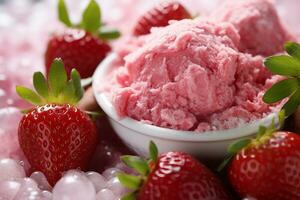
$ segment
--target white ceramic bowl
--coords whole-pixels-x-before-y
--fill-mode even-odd
[[[175,150],[189,153],[197,157],[203,161],[219,161],[225,157],[227,152],[227,146],[234,141],[242,138],[253,137],[256,133],[260,125],[269,125],[276,114],[272,114],[260,120],[234,129],[217,131],[211,131],[203,133],[197,133],[190,131],[184,131],[176,130],[145,124],[131,118],[127,117],[120,119],[117,115],[113,105],[104,93],[99,92],[100,85],[107,73],[112,63],[116,57],[116,54],[111,54],[99,65],[94,74],[93,79],[93,88],[94,94],[98,103],[109,118],[109,120],[114,130],[125,143],[127,145],[138,154],[144,156],[148,155],[148,145],[150,140],[153,140],[158,146],[160,153]]]

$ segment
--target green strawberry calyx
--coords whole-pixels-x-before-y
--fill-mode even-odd
[[[54,59],[49,72],[48,81],[45,77],[41,72],[35,72],[33,76],[33,84],[35,91],[26,87],[22,86],[16,86],[16,91],[19,96],[30,103],[37,106],[42,105],[49,103],[65,104],[76,105],[82,97],[84,92],[83,88],[81,84],[80,75],[76,69],[71,70],[70,79],[68,80],[67,74],[62,60],[58,58],[59,59]]]
[[[73,28],[79,28],[84,30],[97,36],[104,41],[116,39],[120,37],[120,33],[118,30],[109,28],[103,25],[101,18],[101,9],[99,5],[95,0],[91,0],[83,12],[81,21],[79,24],[75,24],[71,22],[67,8],[67,7],[64,0],[59,0],[57,10],[58,8],[58,17],[60,21],[68,27]]]
[[[132,191],[127,194],[123,197],[122,196],[121,200],[135,200],[140,188],[147,180],[147,178],[151,171],[154,169],[158,159],[158,151],[157,147],[153,141],[150,141],[149,147],[150,159],[147,160],[139,157],[135,156],[126,155],[121,157],[121,159],[125,165],[135,170],[138,174],[137,176],[131,175],[124,173],[119,173],[117,176],[119,180],[124,186]]]
[[[285,115],[285,111],[281,110],[278,115],[278,120],[279,124],[280,125],[276,126],[275,119],[272,120],[271,124],[267,127],[261,125],[259,128],[255,138],[251,139],[252,138],[247,138],[239,140],[236,141],[229,145],[227,149],[228,154],[226,158],[224,160],[219,166],[217,170],[217,171],[221,171],[228,165],[235,155],[249,148],[258,148],[262,145],[269,141],[273,136],[274,132],[281,129],[284,125]]]
[[[285,111],[286,116],[289,116],[295,112],[297,108],[300,104],[300,44],[293,42],[286,42],[284,48],[288,55],[277,55],[266,58],[264,62],[265,65],[272,73],[287,77],[283,80],[275,84],[264,94],[263,99],[264,102],[270,104],[278,102],[288,97],[288,101],[284,104],[283,108]]]

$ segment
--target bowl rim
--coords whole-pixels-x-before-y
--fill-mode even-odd
[[[120,118],[117,114],[112,104],[105,94],[97,89],[97,84],[101,79],[107,72],[112,63],[117,57],[117,53],[110,53],[99,65],[95,71],[92,78],[92,86],[93,92],[97,102],[106,114],[113,120],[121,125],[126,128],[147,136],[164,139],[176,141],[203,142],[212,142],[229,140],[242,138],[256,134],[257,131],[260,125],[269,125],[275,117],[276,124],[278,123],[277,112],[272,113],[265,117],[259,120],[257,120],[251,123],[247,123],[235,128],[231,129],[224,130],[208,131],[200,133],[193,131],[187,131],[171,129],[148,124],[139,121],[131,118],[127,117]]]

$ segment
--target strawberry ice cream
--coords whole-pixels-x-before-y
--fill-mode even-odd
[[[282,44],[286,41],[294,39],[285,29],[282,25],[275,8],[272,3],[268,0],[248,0],[246,1],[227,1],[210,15],[210,18],[217,22],[229,22],[233,24],[240,34],[241,40],[239,48],[242,52],[246,52],[255,55],[262,55],[267,56],[275,54],[284,50]]]
[[[143,46],[127,56],[126,59],[125,69],[126,73],[117,76],[119,83],[124,87],[116,92],[114,99],[117,111],[122,116],[128,115],[136,119],[141,119],[150,123],[157,124],[166,127],[188,130],[194,127],[197,121],[197,117],[204,117],[227,107],[232,104],[235,89],[231,87],[234,81],[234,76],[236,72],[238,55],[234,42],[238,41],[239,37],[234,28],[229,24],[224,23],[217,26],[213,24],[205,22],[198,22],[190,20],[184,20],[173,24],[165,28],[158,29],[146,38]]]
[[[152,33],[147,36],[131,39],[130,46],[119,51],[121,57],[125,55],[123,64],[112,72],[111,77],[116,83],[111,89],[113,103],[120,117],[128,116],[146,123],[168,128],[201,132],[211,130],[219,130],[233,128],[266,116],[279,107],[266,105],[262,100],[262,94],[275,82],[281,78],[273,75],[263,66],[264,55],[280,52],[284,43],[290,36],[282,27],[272,4],[265,0],[250,0],[236,5],[243,7],[243,13],[235,13],[235,7],[227,8],[224,15],[220,12],[220,20],[217,20],[217,14],[208,17],[192,20],[173,21],[169,26],[162,28],[153,28]],[[264,26],[267,30],[262,30],[262,25],[268,23],[270,27]],[[257,27],[250,31],[254,23]]]

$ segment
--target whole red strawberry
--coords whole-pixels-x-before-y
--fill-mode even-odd
[[[83,30],[75,29],[68,29],[64,32],[59,34],[59,33],[54,34],[49,41],[45,56],[46,68],[48,74],[51,64],[55,58],[59,57],[63,59],[65,64],[67,72],[69,75],[74,65],[84,79],[91,76],[98,65],[106,56],[109,51],[110,53],[111,47],[107,43],[87,32]]]
[[[124,199],[153,200],[200,200],[204,199],[217,200],[225,200],[230,199],[220,182],[213,173],[209,171],[206,167],[189,155],[182,152],[170,152],[163,154],[157,158],[157,149],[153,142],[150,145],[150,150],[152,159],[148,165],[147,161],[137,157],[131,156],[125,156],[121,158],[128,166],[133,168],[142,175],[140,176],[133,176],[125,174],[119,174],[118,177],[123,184],[130,189],[133,189],[133,192],[128,194]]]
[[[79,73],[80,73],[81,77],[86,78],[91,76],[96,68],[111,50],[110,46],[107,42],[107,40],[117,38],[120,34],[116,31],[106,31],[104,26],[102,28],[101,19],[101,14],[99,5],[97,4],[95,0],[91,0],[84,12],[80,25],[73,25],[70,20],[69,17],[64,0],[59,0],[58,8],[59,18],[68,28],[64,31],[52,35],[48,43],[45,55],[46,72],[48,73],[52,62],[55,58],[63,58],[66,68],[68,74],[70,74],[72,68],[76,68]]]
[[[230,147],[232,153],[237,152],[229,166],[228,174],[230,182],[237,193],[242,197],[250,196],[258,200],[300,200],[300,136],[294,133],[278,131],[275,131],[274,125],[270,129],[261,128],[256,139],[248,140],[248,139],[237,142]]]
[[[49,73],[49,78],[48,83],[40,72],[35,72],[33,82],[37,93],[27,88],[21,86],[17,86],[17,93],[22,97],[36,106],[31,109],[24,115],[19,124],[18,134],[20,146],[28,160],[33,170],[43,172],[46,176],[49,182],[54,185],[58,179],[62,176],[63,172],[72,169],[80,169],[85,170],[98,142],[98,138],[95,126],[93,122],[87,114],[79,109],[75,106],[82,96],[83,90],[80,83],[80,78],[78,73],[75,69],[71,73],[71,79],[67,82],[67,75],[64,69],[64,66],[61,60],[55,59]]]
[[[158,5],[147,12],[139,18],[134,28],[133,33],[135,35],[142,35],[150,33],[151,28],[154,27],[160,27],[167,26],[170,20],[180,20],[188,18],[192,18],[190,14],[180,3],[175,1],[170,1],[172,2],[165,2],[161,4]]]

